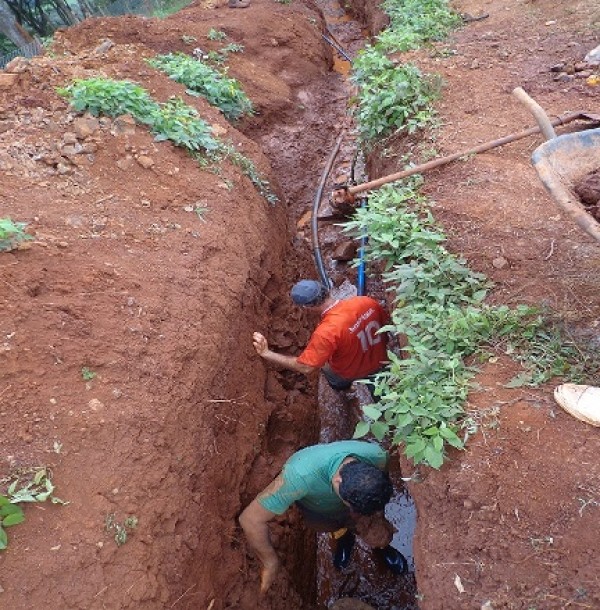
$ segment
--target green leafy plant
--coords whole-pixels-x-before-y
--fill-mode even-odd
[[[26,519],[23,510],[16,504],[12,503],[8,497],[0,494],[0,550],[6,549],[8,544],[8,537],[6,532],[6,528],[21,523]]]
[[[168,140],[190,151],[202,151],[211,152],[219,149],[219,141],[213,137],[210,126],[203,120],[199,116],[195,109],[187,105],[179,98],[172,98],[162,106],[161,111],[154,117],[153,130],[157,135],[155,140],[160,141]]]
[[[81,371],[82,379],[85,381],[90,381],[94,379],[97,375],[98,374],[87,367],[82,367]]]
[[[107,532],[114,531],[114,538],[117,546],[122,546],[127,541],[129,532],[137,527],[138,523],[138,518],[135,516],[130,516],[124,519],[123,523],[118,522],[114,513],[111,513],[106,516],[105,523],[105,528]]]
[[[438,41],[443,39],[450,31],[461,23],[460,16],[452,11],[447,0],[384,0],[383,8],[390,18],[390,26],[377,36],[378,43],[386,52],[397,51],[405,51],[417,48],[430,41]]]
[[[230,159],[235,165],[239,167],[242,171],[251,181],[255,186],[261,195],[265,197],[269,203],[273,205],[278,202],[278,198],[272,190],[268,181],[262,178],[254,163],[249,159],[236,150],[233,144],[229,143],[222,147],[222,153]]]
[[[24,230],[27,225],[26,223],[12,221],[9,217],[0,218],[0,251],[9,251],[18,247],[18,245],[24,241],[33,239],[33,236],[27,234]]]
[[[86,111],[96,116],[103,114],[113,117],[128,114],[134,117],[138,122],[148,125],[152,125],[155,117],[160,109],[159,104],[152,99],[145,89],[138,84],[127,80],[117,80],[102,78],[93,78],[89,79],[78,79],[68,86],[63,88],[57,88],[57,92],[61,95],[68,98],[73,109],[81,112]]]
[[[203,62],[182,53],[160,55],[147,60],[150,65],[163,71],[168,74],[170,78],[186,86],[188,94],[204,96],[210,104],[220,109],[229,120],[236,120],[244,115],[253,113],[252,103],[242,90],[237,80],[228,77],[224,71],[219,71]]]
[[[472,272],[461,258],[449,253],[444,246],[445,236],[435,223],[426,200],[418,193],[419,177],[410,180],[381,188],[370,198],[368,207],[358,209],[354,219],[345,224],[345,230],[359,236],[365,229],[370,236],[366,258],[384,262],[383,279],[394,298],[391,324],[385,329],[408,336],[407,358],[402,359],[390,350],[388,370],[378,376],[374,390],[381,402],[362,408],[366,419],[359,423],[355,432],[356,438],[371,432],[378,440],[390,435],[394,444],[403,444],[406,455],[416,463],[424,463],[439,469],[445,458],[446,445],[462,448],[463,442],[458,436],[465,414],[463,408],[476,367],[465,363],[469,356],[494,352],[507,354],[521,363],[524,372],[508,384],[535,386],[557,375],[579,382],[600,368],[600,359],[594,351],[573,343],[542,311],[525,305],[512,309],[506,306],[492,307],[482,303],[491,285],[485,276]]]
[[[138,84],[128,81],[117,81],[110,79],[94,78],[96,79],[77,80],[67,87],[58,89],[59,93],[69,99],[73,107],[79,111],[87,111],[94,115],[105,114],[112,116],[130,114],[138,122],[149,126],[158,141],[170,140],[192,152],[203,151],[213,151],[219,148],[219,143],[211,134],[210,126],[199,116],[196,110],[188,106],[180,98],[172,98],[164,104],[159,104]]]
[[[48,469],[44,468],[22,469],[19,473],[4,480],[3,483],[9,483],[5,494],[0,494],[0,551],[6,549],[8,545],[8,539],[6,528],[22,523],[25,519],[25,513],[19,505],[23,503],[39,503],[50,499],[51,503],[68,504],[53,494],[55,488],[51,480]],[[22,486],[18,485],[24,480]]]
[[[204,167],[209,168],[227,158],[241,169],[244,174],[248,176],[259,192],[273,205],[278,199],[272,191],[268,181],[262,178],[252,161],[237,151],[231,143],[224,143],[213,136],[210,126],[202,119],[194,108],[187,105],[179,98],[173,98],[163,104],[154,101],[142,87],[130,81],[115,81],[111,79],[95,78],[76,80],[66,87],[57,89],[59,93],[70,100],[71,104],[76,110],[89,112],[97,116],[103,113],[112,116],[130,113],[135,120],[148,126],[154,134],[157,141],[168,140],[184,148]]]
[[[225,32],[211,28],[207,33],[207,38],[212,41],[221,41],[227,38],[227,34]]]
[[[439,92],[435,79],[424,77],[415,65],[409,64],[397,66],[375,47],[369,47],[359,54],[353,65],[354,69],[351,79],[358,85],[356,117],[358,121],[360,136],[366,144],[390,135],[399,130],[406,130],[409,134],[431,122],[433,115],[431,104]]]
[[[404,51],[416,48],[428,41],[442,39],[461,19],[449,9],[447,0],[385,0],[383,6],[390,19],[390,26],[378,35],[375,43],[359,53],[353,64],[352,80],[358,85],[356,116],[359,124],[359,132],[364,143],[370,145],[376,140],[387,137],[399,130],[405,130],[410,133],[429,124],[433,118],[431,103],[438,95],[442,81],[436,76],[425,76],[411,63],[396,65],[386,55],[393,51]]]

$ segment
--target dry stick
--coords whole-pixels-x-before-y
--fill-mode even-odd
[[[110,199],[115,197],[115,194],[111,194],[100,199],[95,202],[95,205],[97,205]]]
[[[593,606],[586,604],[574,601],[575,600],[569,600],[565,598],[547,593],[545,596],[547,598],[551,598],[566,602],[567,602],[567,605],[562,607],[565,608],[569,606],[569,605],[574,604],[581,607],[588,608],[592,608],[593,610]]]
[[[552,239],[549,253],[544,259],[545,260],[549,260],[553,254],[554,252],[555,245],[555,241],[556,240]]]
[[[354,186],[348,187],[347,192],[351,195],[377,188],[385,184],[419,173],[430,170],[466,156],[486,151],[540,132],[540,127],[538,126],[516,133],[511,134],[502,138],[484,143],[476,147],[444,157],[439,158],[418,166],[368,182]],[[568,123],[582,117],[586,113],[580,112],[572,112],[556,118],[550,122],[552,126],[556,126]]]
[[[0,279],[0,281],[1,281],[5,284],[10,288],[16,292],[18,292],[17,288],[8,282],[2,279]]]
[[[97,593],[96,593],[94,597],[96,598],[108,589],[108,585],[104,587]]]
[[[185,592],[169,607],[172,608],[188,593],[195,587],[196,587],[197,583],[192,584]]]

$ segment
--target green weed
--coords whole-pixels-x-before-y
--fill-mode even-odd
[[[431,122],[433,115],[431,103],[438,94],[439,90],[435,79],[424,78],[418,68],[411,64],[397,66],[376,47],[369,47],[359,53],[353,65],[353,73],[350,79],[358,85],[356,117],[359,125],[359,133],[364,143],[368,144],[403,129],[411,133]]]
[[[440,77],[432,76],[424,77],[413,64],[395,65],[386,55],[391,52],[414,49],[429,41],[442,39],[461,19],[449,9],[447,0],[385,0],[383,8],[390,17],[390,26],[378,35],[375,43],[360,52],[354,62],[352,79],[358,86],[358,108],[356,114],[361,138],[367,146],[402,129],[410,133],[429,124],[433,119],[432,102],[438,95],[441,85]]]
[[[136,83],[125,80],[121,81],[103,78],[92,78],[90,79],[78,79],[65,88],[57,88],[57,92],[64,97],[68,98],[73,109],[80,112],[87,111],[95,116],[105,114],[113,117],[128,114],[134,117],[138,122],[152,126],[155,116],[160,110],[159,104],[152,99],[145,89]]]
[[[207,38],[212,41],[222,41],[226,39],[227,38],[227,34],[225,32],[212,28],[208,31],[207,36]]]
[[[9,251],[17,247],[21,242],[33,239],[33,236],[27,234],[24,230],[27,225],[26,223],[12,221],[9,217],[0,218],[0,251]]]
[[[220,153],[231,161],[235,165],[248,177],[262,196],[272,205],[278,203],[278,197],[274,194],[268,181],[261,176],[252,160],[249,159],[236,150],[232,143],[222,145]]]
[[[450,31],[461,23],[460,16],[450,10],[448,0],[384,0],[383,8],[390,18],[390,26],[378,35],[377,40],[385,52],[404,51],[417,48],[430,41],[438,41],[443,39]]]
[[[97,375],[98,374],[87,367],[82,367],[81,371],[82,379],[85,381],[90,381],[94,379]]]
[[[106,516],[105,523],[105,528],[108,533],[114,530],[114,538],[117,546],[122,546],[127,541],[129,532],[137,527],[138,523],[138,518],[135,516],[129,516],[121,523],[117,521],[114,513],[111,513]]]
[[[23,503],[39,503],[50,499],[51,503],[68,504],[53,494],[55,488],[51,480],[49,472],[46,468],[32,468],[30,469],[22,469],[19,473],[7,478],[3,482],[8,484],[6,494],[0,494],[0,551],[6,549],[8,545],[8,539],[6,528],[22,523],[25,519],[25,513],[19,505]],[[24,480],[22,486],[18,485]]]
[[[210,152],[218,150],[219,146],[218,140],[212,136],[212,132],[208,123],[201,118],[195,109],[187,105],[179,98],[172,98],[162,106],[159,113],[155,116],[152,128],[156,135],[156,141],[163,141],[167,140],[190,151],[199,151]]]
[[[253,112],[252,103],[242,90],[238,81],[232,78],[227,77],[225,72],[220,72],[203,62],[182,53],[160,55],[147,60],[150,65],[163,71],[168,74],[170,78],[186,86],[188,94],[202,96],[212,105],[220,109],[228,120],[236,120],[242,116]]]

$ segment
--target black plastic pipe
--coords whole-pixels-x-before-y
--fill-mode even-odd
[[[315,263],[322,283],[329,291],[332,287],[332,283],[329,279],[324,266],[318,236],[318,213],[323,192],[330,172],[346,132],[342,130],[329,157],[321,178],[315,197],[313,204],[311,223],[312,242],[313,254],[315,259]]]

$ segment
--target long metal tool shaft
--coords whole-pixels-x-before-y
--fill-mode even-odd
[[[501,146],[540,132],[540,127],[533,127],[528,129],[491,141],[482,144],[472,148],[443,157],[428,162],[372,181],[357,185],[348,187],[346,192],[352,195],[374,189],[389,183],[420,173],[433,169],[451,162],[465,156],[482,152]],[[550,121],[552,126],[562,125],[573,121],[579,118],[586,118],[586,112],[572,112],[556,118]]]

